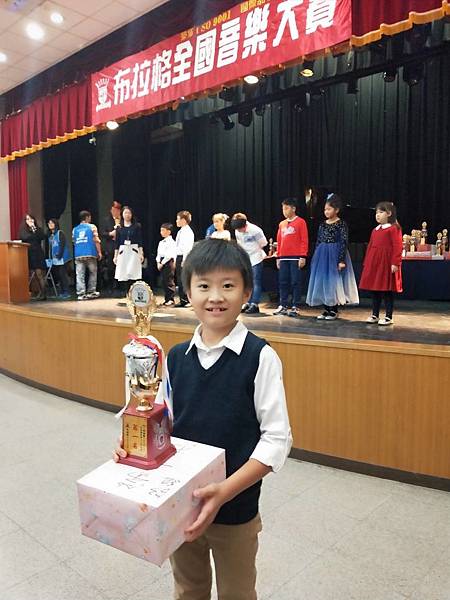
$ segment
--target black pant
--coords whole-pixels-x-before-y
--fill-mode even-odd
[[[390,291],[372,291],[372,314],[377,317],[379,317],[379,313],[382,301],[384,298],[386,313],[386,318],[392,319],[393,310],[394,304],[394,292]]]
[[[180,300],[180,303],[184,304],[189,302],[188,298],[184,290],[182,282],[182,266],[183,256],[178,255],[176,259],[176,280],[178,287],[178,292]]]
[[[57,281],[59,281],[62,294],[69,294],[69,282],[66,267],[65,265],[53,265],[52,270],[56,276]]]
[[[330,313],[331,312],[338,313],[338,305],[331,306],[325,305],[324,306],[325,311]]]
[[[175,267],[174,260],[170,260],[170,261],[164,264],[161,270],[162,283],[164,291],[165,302],[172,301],[174,300],[175,292],[175,282],[174,278],[175,274]]]

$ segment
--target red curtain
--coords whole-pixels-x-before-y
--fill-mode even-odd
[[[4,120],[1,129],[1,157],[16,156],[22,156],[60,142],[88,133],[91,122],[90,97],[90,82],[87,80],[83,82],[66,88],[53,95],[40,98],[22,111]]]
[[[9,200],[10,216],[10,224],[11,238],[16,239],[18,235],[19,226],[22,219],[28,210],[28,198],[27,175],[27,164],[25,158],[18,158],[8,163]]]
[[[373,2],[358,0],[353,0],[352,13],[352,28],[354,36],[363,36],[366,34],[380,29],[380,24],[393,25],[405,21],[410,21],[410,13],[424,14],[436,11],[437,15],[430,15],[430,20],[444,16],[444,12],[448,12],[450,6],[447,1],[439,0],[378,0]],[[411,23],[416,22],[420,23],[422,21],[419,16],[418,20],[412,18]],[[440,10],[441,14],[437,14]]]

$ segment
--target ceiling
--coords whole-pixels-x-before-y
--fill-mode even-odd
[[[54,2],[47,0],[0,0],[0,52],[7,56],[6,62],[0,62],[0,95],[20,84],[122,26],[163,4],[169,0],[82,0],[58,0]],[[44,30],[45,35],[40,42],[29,38],[25,29],[30,22],[38,23]],[[54,12],[59,12],[64,18],[63,24],[58,25],[52,23],[50,16]]]

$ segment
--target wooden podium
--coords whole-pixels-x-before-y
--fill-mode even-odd
[[[29,244],[13,242],[0,242],[0,302],[15,303],[28,302],[30,298],[28,280],[28,248]]]

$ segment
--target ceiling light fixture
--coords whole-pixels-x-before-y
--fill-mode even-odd
[[[34,40],[41,40],[45,35],[45,31],[38,23],[32,22],[26,26],[26,32],[28,36],[28,37]]]
[[[55,11],[51,13],[50,18],[53,23],[57,25],[61,25],[64,21],[64,18],[62,14],[58,12]]]
[[[119,123],[118,122],[113,120],[109,120],[108,122],[107,120],[106,126],[108,129],[112,131],[117,129],[119,127]]]
[[[7,62],[8,57],[7,56],[4,52],[0,52],[0,63],[4,63]]]
[[[304,61],[300,74],[304,77],[312,77],[314,74],[314,60],[309,60],[311,61]]]
[[[252,85],[258,83],[259,79],[260,78],[255,75],[248,75],[244,77],[244,80],[247,84]]]

